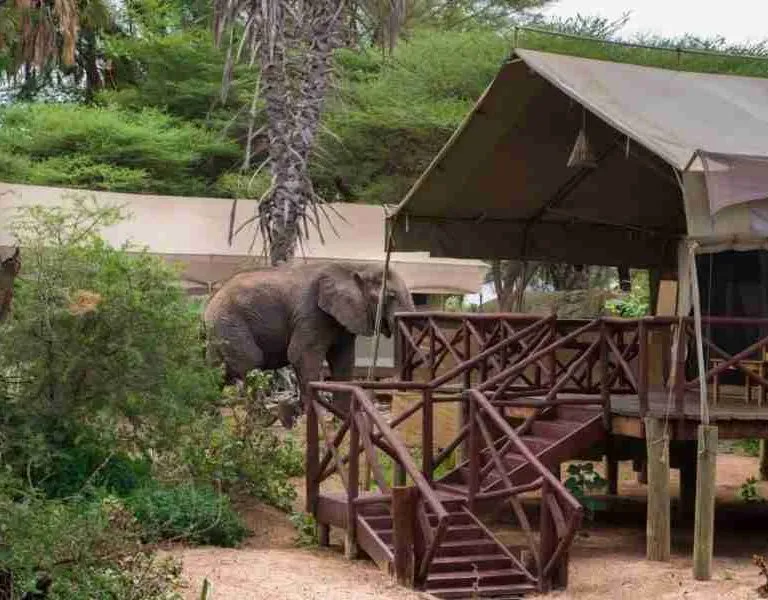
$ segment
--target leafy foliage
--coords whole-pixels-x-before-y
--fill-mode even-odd
[[[326,198],[374,203],[396,203],[426,167],[494,76],[508,49],[508,41],[496,33],[481,31],[458,33],[424,31],[415,33],[409,43],[398,46],[390,60],[373,51],[342,50],[337,54],[338,76],[336,93],[330,99],[313,171],[318,187]]]
[[[243,540],[248,532],[242,520],[232,508],[228,498],[209,489],[187,484],[170,488],[151,486],[136,490],[126,501],[126,506],[135,516],[146,532],[147,541],[172,540],[229,547],[233,547]]]
[[[48,500],[38,494],[24,492],[22,482],[3,474],[0,480],[0,568],[12,575],[15,589],[20,592],[33,589],[36,571],[44,571],[53,578],[50,600],[67,600],[79,598],[140,598],[150,600],[180,600],[174,590],[180,582],[180,565],[172,559],[158,560],[152,555],[151,550],[140,542],[141,530],[136,521],[120,502],[111,497],[100,500],[77,498],[65,500]]]
[[[105,108],[93,108],[74,105],[27,105],[19,104],[0,109],[0,179],[14,182],[115,191],[150,192],[178,195],[207,195],[214,189],[217,178],[237,160],[238,150],[236,145],[194,125],[181,123],[155,110],[150,109],[134,112]]]
[[[107,246],[97,233],[98,228],[115,222],[120,216],[119,209],[99,207],[76,197],[73,210],[33,207],[21,212],[15,223],[15,231],[25,249],[25,272],[18,288],[13,316],[0,339],[0,372],[10,380],[0,399],[3,418],[0,424],[4,460],[18,473],[24,473],[54,494],[66,494],[87,483],[88,470],[95,465],[106,468],[99,476],[115,477],[119,471],[137,474],[145,470],[139,457],[175,447],[174,435],[194,421],[196,414],[209,413],[217,396],[218,373],[205,367],[197,344],[198,324],[174,273],[167,265],[145,253],[130,254]],[[125,492],[125,477],[112,483]]]
[[[750,477],[740,486],[738,495],[741,500],[748,503],[764,502],[765,501],[758,488],[758,480],[754,477]]]
[[[302,457],[291,439],[279,440],[273,432],[255,427],[244,429],[222,417],[221,407],[237,414],[244,408],[236,398],[220,403],[220,372],[205,365],[199,341],[199,308],[188,301],[173,270],[147,253],[111,248],[98,236],[98,229],[120,219],[120,209],[98,206],[82,196],[75,196],[71,207],[51,209],[33,207],[19,214],[14,228],[25,249],[25,271],[17,291],[15,310],[0,339],[0,455],[12,471],[40,487],[49,497],[64,497],[99,488],[123,496],[156,480],[177,486],[192,482],[203,488],[215,482],[229,489],[241,489],[287,510],[296,494],[288,479],[302,472]]]
[[[734,445],[738,449],[746,455],[748,456],[757,457],[760,451],[760,440],[755,438],[749,438],[747,439],[737,440]]]
[[[650,307],[650,295],[648,273],[647,271],[635,271],[632,275],[632,288],[629,294],[623,297],[611,300],[606,303],[606,307],[614,315],[625,318],[636,318],[648,315]]]
[[[317,545],[318,539],[317,523],[312,514],[300,512],[295,512],[290,515],[290,520],[296,531],[295,544],[301,547],[305,547]]]
[[[605,504],[601,501],[590,494],[605,488],[607,484],[607,480],[600,475],[594,468],[593,463],[584,463],[582,464],[569,464],[567,471],[567,477],[564,483],[566,487],[582,504],[585,508],[588,517],[592,518],[597,510],[604,508]]]

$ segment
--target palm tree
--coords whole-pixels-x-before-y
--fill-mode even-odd
[[[93,92],[102,84],[98,71],[97,32],[112,26],[112,17],[107,3],[103,0],[0,0],[0,50],[6,54],[4,67],[7,75],[12,78],[22,78],[22,96],[32,97],[39,88],[49,82],[52,74],[73,75],[77,81],[84,81],[87,99],[91,99]]]
[[[362,42],[378,45],[386,52],[391,52],[410,18],[434,25],[450,17],[452,23],[461,23],[476,18],[488,19],[490,15],[542,5],[549,0],[215,0],[215,39],[227,46],[229,54],[225,75],[231,74],[234,63],[247,56],[251,64],[260,63],[260,83],[257,91],[264,102],[267,120],[266,132],[269,143],[268,159],[273,183],[260,199],[258,213],[250,221],[257,222],[272,265],[290,260],[311,226],[318,230],[323,206],[313,187],[309,172],[309,164],[329,84],[333,52],[342,45],[352,46]],[[247,143],[245,165],[250,165],[250,147]],[[225,76],[223,94],[227,90],[229,78]],[[230,240],[235,226],[230,221]],[[255,95],[251,113],[255,113]]]

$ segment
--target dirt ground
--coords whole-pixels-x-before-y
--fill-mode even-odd
[[[691,573],[692,526],[688,523],[678,523],[673,515],[673,556],[670,563],[652,563],[645,560],[645,487],[637,484],[630,464],[621,464],[620,499],[595,521],[586,523],[572,550],[568,591],[530,598],[594,600],[673,600],[737,600],[759,598],[756,589],[763,581],[751,559],[754,553],[768,554],[768,505],[746,505],[738,501],[738,489],[747,478],[757,473],[757,459],[722,453],[718,460],[718,497],[714,575],[710,582],[694,582]],[[203,579],[207,577],[213,584],[212,600],[348,600],[414,600],[426,596],[395,587],[372,563],[362,559],[351,563],[343,559],[339,539],[332,538],[331,549],[300,549],[293,545],[294,531],[285,514],[259,505],[244,511],[254,534],[241,548],[234,550],[211,548],[178,549],[174,553],[183,558],[185,574],[189,582],[186,599],[198,599]],[[510,528],[501,527],[498,534],[511,542],[518,534]],[[768,484],[759,484],[762,496],[768,498]],[[676,477],[671,486],[675,494],[677,488]]]

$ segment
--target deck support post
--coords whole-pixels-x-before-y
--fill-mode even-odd
[[[759,479],[763,481],[768,480],[768,440],[761,439],[759,442]]]
[[[394,573],[395,580],[400,586],[413,587],[414,575],[413,530],[416,519],[416,488],[396,486],[391,488],[392,502]]]
[[[714,520],[716,485],[716,467],[718,436],[717,426],[699,425],[698,430],[697,477],[695,508],[694,543],[693,556],[693,575],[696,580],[707,580],[711,579],[714,533]]]
[[[648,560],[661,561],[669,561],[671,552],[671,525],[669,471],[669,439],[662,420],[646,416],[644,420],[648,461],[648,489],[646,543],[646,555]]]

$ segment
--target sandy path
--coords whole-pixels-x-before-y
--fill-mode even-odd
[[[696,583],[692,578],[690,558],[691,528],[674,528],[673,559],[670,563],[652,563],[644,560],[644,489],[635,482],[629,465],[622,465],[620,491],[626,500],[608,522],[590,523],[576,541],[572,551],[569,590],[537,598],[569,600],[673,600],[737,600],[758,598],[755,588],[763,582],[751,560],[752,553],[768,554],[768,506],[733,506],[739,485],[756,472],[756,459],[721,454],[718,464],[719,493],[716,556],[713,581]],[[293,546],[294,530],[284,514],[264,506],[246,510],[246,518],[254,534],[240,549],[199,548],[174,550],[183,559],[185,573],[189,583],[186,600],[197,600],[204,576],[213,582],[213,600],[415,600],[425,596],[394,587],[386,576],[365,560],[348,562],[343,559],[338,538],[330,549],[301,549]],[[499,535],[513,539],[518,533],[508,530]],[[768,485],[760,484],[762,495],[768,499]]]

